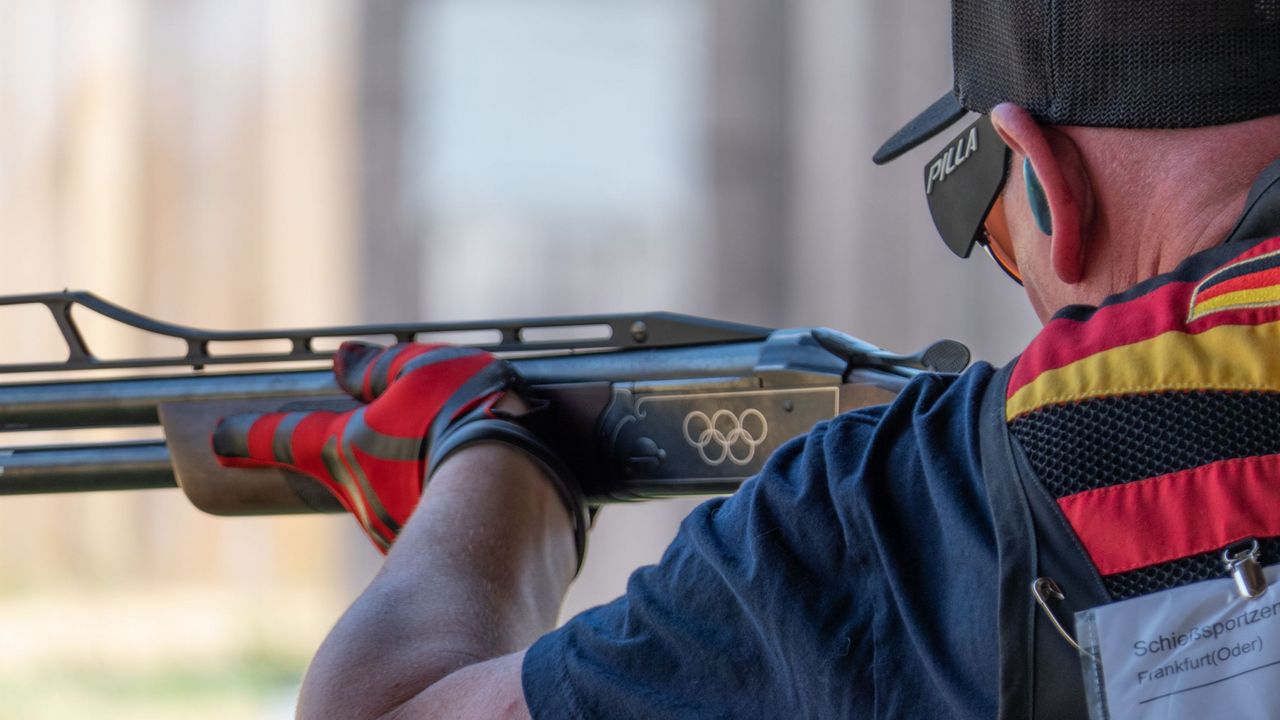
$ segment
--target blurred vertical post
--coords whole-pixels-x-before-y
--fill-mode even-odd
[[[271,240],[259,251],[266,275],[262,279],[267,297],[266,319],[273,324],[307,322],[334,324],[353,320],[361,244],[356,240],[358,187],[354,181],[359,154],[354,141],[359,98],[356,71],[358,3],[354,0],[274,0],[265,6],[266,35],[264,127],[265,229]]]
[[[710,169],[711,238],[715,285],[714,305],[719,315],[735,320],[777,326],[787,316],[789,255],[786,246],[792,199],[791,166],[791,3],[787,0],[708,0],[709,67],[708,100],[708,137]]]
[[[413,226],[403,181],[407,174],[404,166],[411,156],[405,151],[406,131],[406,58],[410,15],[414,0],[370,0],[359,4],[359,45],[358,56],[359,112],[358,147],[360,156],[359,179],[359,241],[360,285],[358,291],[365,320],[409,319],[420,309],[419,245],[425,241],[420,228]]]

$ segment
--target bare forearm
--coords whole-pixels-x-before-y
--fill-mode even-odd
[[[344,615],[319,650],[306,676],[299,705],[299,718],[375,718],[392,711],[449,674],[467,665],[522,649],[553,625],[576,562],[568,515],[542,471],[521,452],[501,445],[483,445],[461,451],[437,470],[418,509],[401,534],[377,577]]]

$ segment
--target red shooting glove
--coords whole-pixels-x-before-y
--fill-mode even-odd
[[[493,410],[495,403],[521,381],[512,365],[480,349],[412,343],[387,348],[347,341],[334,356],[334,372],[339,386],[366,405],[343,413],[324,411],[241,414],[220,419],[211,441],[219,463],[227,467],[279,466],[315,477],[353,514],[377,547],[386,553],[417,505],[430,474],[452,452],[478,441],[502,441],[526,451],[544,467],[569,511],[574,527],[576,548],[581,563],[589,522],[584,497],[557,456],[518,419]]]

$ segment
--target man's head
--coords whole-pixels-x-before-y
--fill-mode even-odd
[[[1190,129],[1122,129],[1042,125],[1025,109],[1007,102],[991,110],[992,125],[1013,152],[999,208],[1027,294],[1042,322],[1066,304],[1094,304],[1145,279],[1171,270],[1187,256],[1221,243],[1243,209],[1245,198],[1256,176],[1280,155],[1280,114],[1243,122]],[[1040,213],[1033,211],[1033,198],[1038,189],[1044,199]],[[1036,214],[1047,215],[1048,224],[1037,221]]]
[[[935,221],[951,249],[964,257],[974,244],[987,243],[1002,266],[1016,260],[1031,299],[1042,319],[1066,303],[1095,302],[1144,278],[1172,268],[1183,257],[1220,241],[1230,229],[1254,176],[1280,152],[1280,0],[1127,0],[953,0],[955,88],[886,142],[874,159],[882,163],[925,141],[972,110],[989,116],[978,127],[986,136],[977,152],[963,136],[924,172]]]

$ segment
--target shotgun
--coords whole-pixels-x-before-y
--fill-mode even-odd
[[[480,347],[510,359],[527,383],[529,396],[547,401],[554,440],[593,503],[733,492],[781,443],[846,410],[889,401],[907,381],[923,371],[960,372],[970,361],[966,346],[944,339],[913,355],[898,355],[828,328],[772,329],[671,313],[568,316],[494,321],[358,325],[324,328],[239,332],[201,330],[154,320],[86,292],[66,292],[0,297],[0,306],[43,306],[66,348],[65,360],[0,364],[0,433],[51,431],[64,435],[104,428],[151,428],[155,439],[18,444],[0,443],[0,495],[180,487],[194,505],[212,514],[237,515],[341,511],[339,504],[311,479],[278,469],[227,469],[216,464],[208,442],[217,418],[239,412],[315,409],[345,410],[356,405],[334,383],[328,364],[339,339],[452,342]],[[106,358],[95,355],[76,320],[84,311],[181,344],[186,352],[174,356]]]

